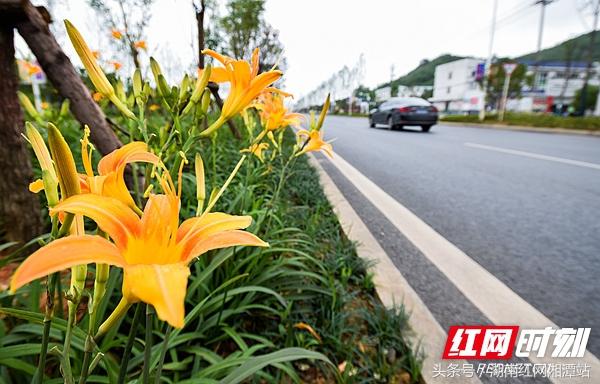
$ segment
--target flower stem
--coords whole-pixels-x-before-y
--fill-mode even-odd
[[[36,384],[41,384],[43,381],[49,338],[54,310],[54,300],[56,283],[58,280],[59,274],[58,272],[50,275],[47,280],[47,288],[46,309],[43,324],[42,345],[37,369],[32,382]]]
[[[49,338],[53,315],[54,315],[54,300],[56,288],[60,281],[60,276],[59,271],[50,275],[47,280],[46,293],[47,293],[45,314],[43,324],[42,344],[40,352],[40,356],[37,369],[32,381],[35,384],[41,384],[43,381]],[[50,236],[50,240],[54,240],[57,236],[59,232],[59,224],[58,217],[56,216],[51,218],[52,228]]]
[[[136,333],[141,316],[142,312],[142,303],[137,303],[131,326],[128,338],[122,356],[117,384],[123,384],[127,373],[128,365]]]
[[[63,364],[62,368],[64,381],[65,384],[74,384],[70,360],[70,352],[72,331],[74,326],[76,315],[76,311],[77,305],[69,305],[69,309],[67,327],[65,335],[63,350]]]
[[[151,358],[152,340],[152,332],[153,308],[150,304],[146,304],[146,313],[145,336],[144,361],[142,377],[142,383],[147,384],[149,383],[149,378]]]

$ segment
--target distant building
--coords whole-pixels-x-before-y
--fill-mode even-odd
[[[433,96],[430,100],[440,111],[452,113],[465,113],[479,111],[483,104],[483,93],[478,82],[478,66],[484,63],[484,60],[473,58],[466,58],[439,65],[435,69],[435,73],[433,89]]]
[[[532,61],[521,61],[521,63],[528,66],[528,75],[535,75],[532,87],[524,86],[522,92],[520,106],[525,104],[525,108],[515,108],[520,110],[537,111],[546,110],[554,105],[569,105],[573,102],[576,92],[582,88],[584,82],[587,64],[583,62],[564,62],[556,61],[536,63]],[[588,84],[598,86],[599,84],[597,68],[592,68],[592,72]]]
[[[532,86],[522,85],[521,97],[517,99],[509,99],[507,103],[507,110],[526,112],[537,111],[547,111],[571,104],[577,91],[582,88],[585,76],[586,64],[582,62],[541,62],[537,64],[531,61],[519,62],[528,66],[527,73],[535,76]],[[466,58],[436,66],[433,90],[433,96],[430,100],[441,111],[449,113],[476,113],[483,107],[483,93],[480,88],[479,79],[483,72],[484,59]],[[598,78],[598,71],[594,68],[590,77],[589,84],[599,86],[600,82]]]

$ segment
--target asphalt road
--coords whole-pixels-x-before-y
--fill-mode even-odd
[[[368,127],[367,119],[329,116],[324,127],[326,139],[335,139],[334,150],[361,172],[490,272],[560,327],[592,327],[588,349],[600,357],[600,138],[437,125],[428,133],[421,133],[418,127],[409,131],[391,131],[384,127],[373,129]],[[470,304],[446,282],[440,282],[439,273],[426,266],[406,241],[398,241],[399,235],[379,237],[392,252],[408,281],[414,285],[442,326],[454,323],[467,323],[481,318]],[[370,228],[381,232],[389,226],[376,210],[354,196],[351,201]],[[350,195],[356,192],[342,181],[342,193]]]

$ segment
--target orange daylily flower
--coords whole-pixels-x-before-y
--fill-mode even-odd
[[[42,102],[40,105],[41,108],[44,109],[44,110],[49,108],[49,106],[50,106],[48,102]]]
[[[135,48],[140,49],[147,50],[147,48],[146,41],[142,40],[135,42],[134,45]]]
[[[145,162],[157,165],[160,163],[160,159],[155,155],[148,151],[146,142],[135,142],[129,143],[103,157],[98,164],[98,171],[99,175],[94,175],[92,164],[92,155],[90,150],[89,133],[89,128],[86,127],[84,137],[81,141],[82,147],[81,146],[82,161],[85,172],[84,174],[79,174],[79,185],[81,193],[88,194],[90,193],[115,198],[135,210],[139,210],[129,192],[124,180],[124,172],[127,164],[135,162]],[[43,184],[37,180],[30,184],[30,190],[35,193],[40,192],[43,188]]]
[[[100,51],[96,50],[92,50],[94,51],[91,51],[93,58],[97,60],[100,58]]]
[[[113,38],[120,40],[122,37],[122,32],[117,29],[112,29],[111,33]]]
[[[263,154],[263,150],[265,150],[269,148],[269,144],[267,143],[257,143],[252,145],[248,148],[240,150],[241,153],[250,153],[254,155],[262,162],[264,162]]]
[[[188,277],[190,273],[189,263],[199,256],[211,250],[234,246],[269,246],[255,235],[243,230],[251,224],[251,217],[230,215],[223,213],[208,213],[186,220],[179,226],[180,197],[174,192],[175,188],[167,172],[161,183],[166,194],[151,194],[141,217],[120,201],[109,197],[87,194],[73,196],[60,203],[51,210],[51,214],[66,212],[84,215],[95,221],[102,230],[110,236],[114,243],[96,235],[86,235],[62,238],[52,242],[32,254],[19,266],[11,281],[11,291],[41,277],[77,265],[92,263],[102,263],[124,268],[122,291],[126,306],[140,301],[153,305],[159,318],[178,328],[184,327],[184,302]]]
[[[89,147],[86,134],[82,143],[82,156],[86,174],[81,176],[81,183],[82,193],[92,193],[115,198],[136,211],[137,207],[127,188],[124,178],[124,172],[127,164],[135,162],[146,162],[151,164],[158,165],[161,160],[155,155],[148,151],[146,142],[131,142],[103,157],[98,164],[98,170],[99,176],[94,176],[91,161],[91,155],[86,148]]]
[[[296,126],[300,124],[300,120],[304,117],[298,113],[289,113],[283,102],[284,96],[272,92],[268,92],[261,95],[258,101],[253,104],[252,106],[259,110],[259,114],[263,123],[264,129],[268,131],[273,131],[283,127],[292,126]]]
[[[226,81],[230,82],[231,88],[229,94],[224,102],[220,117],[206,130],[201,133],[202,136],[207,136],[223,125],[226,121],[240,112],[250,105],[255,98],[265,91],[268,87],[282,76],[282,72],[278,70],[272,70],[258,74],[259,67],[258,58],[259,51],[257,47],[253,53],[252,58],[250,63],[243,60],[237,60],[220,54],[210,49],[201,51],[202,53],[210,56],[223,64],[224,68],[212,68],[211,75],[211,81],[221,82]]]
[[[104,97],[102,93],[98,92],[94,92],[92,95],[92,98],[97,102],[101,101],[103,98]]]
[[[300,141],[304,141],[302,150],[295,155],[298,156],[308,152],[317,151],[322,151],[326,153],[329,157],[333,157],[333,149],[330,143],[323,140],[322,136],[322,132],[318,130],[314,130],[308,131],[303,129],[297,132],[297,136]]]
[[[115,71],[119,70],[122,66],[122,64],[120,62],[116,61],[111,61],[111,63],[113,66]]]
[[[330,106],[330,95],[328,95],[320,113],[318,120],[315,120],[314,113],[311,113],[309,124],[310,130],[299,130],[296,135],[299,142],[300,150],[296,155],[297,156],[307,152],[323,150],[329,157],[333,157],[333,150],[331,144],[323,140],[322,132],[321,129]]]
[[[27,70],[28,75],[31,76],[35,75],[42,72],[42,71],[39,65],[25,61],[24,64],[24,65]]]

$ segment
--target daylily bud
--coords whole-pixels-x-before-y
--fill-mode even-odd
[[[208,111],[208,109],[210,105],[210,97],[211,95],[210,90],[209,92],[207,88],[202,96],[201,105],[201,110],[202,114],[206,115]]]
[[[104,95],[128,118],[135,119],[135,116],[120,99],[116,96],[115,91],[97,62],[96,59],[79,32],[67,19],[65,23],[69,37],[89,76],[97,91]]]
[[[162,72],[160,67],[157,61],[152,57],[150,57],[150,62],[151,70],[154,76],[156,82],[158,85],[158,79],[159,75],[162,75]]]
[[[205,177],[203,161],[200,153],[196,153],[195,158],[195,168],[197,187],[197,191],[198,208],[196,214],[198,215],[200,214],[206,197],[205,188]]]
[[[136,99],[140,97],[143,90],[143,84],[141,75],[141,71],[138,69],[136,69],[133,76],[133,92],[134,96]]]
[[[106,76],[98,64],[92,52],[77,29],[67,20],[64,21],[70,39],[76,51],[88,73],[89,76],[97,91],[108,97],[110,95],[114,93],[114,89],[108,80]]]
[[[60,118],[64,118],[68,115],[70,107],[70,100],[68,99],[66,99],[62,102],[60,112],[59,111],[59,116]]]
[[[200,100],[201,96],[209,81],[212,69],[210,63],[202,72],[202,76],[197,80],[195,88],[189,101],[196,103]]]
[[[180,85],[178,103],[180,104],[184,101],[186,96],[188,92],[189,84],[190,81],[188,75],[186,74],[182,80],[181,84]]]
[[[56,178],[56,174],[52,163],[52,159],[43,138],[37,129],[30,123],[26,121],[25,128],[26,136],[32,146],[34,152],[43,172],[45,170],[50,172]]]
[[[123,84],[119,79],[116,83],[115,89],[117,97],[123,102],[125,102],[127,98],[126,95]]]
[[[211,72],[211,66],[209,63],[202,72],[202,76],[198,78],[196,84],[189,101],[182,113],[183,116],[188,113],[194,105],[198,103],[206,92],[204,92],[207,85],[209,81]],[[204,101],[204,99],[201,100]]]
[[[159,74],[157,79],[157,83],[158,89],[162,96],[165,98],[169,97],[171,93],[171,89],[169,87],[165,77],[161,74]]]
[[[80,193],[79,177],[76,168],[74,159],[71,151],[67,143],[57,127],[53,123],[48,123],[48,141],[53,160],[56,167],[61,192],[61,196],[64,200],[69,197]]]
[[[325,117],[329,109],[330,105],[330,94],[328,94],[326,100],[324,104],[315,129],[320,130],[324,122]]]
[[[22,105],[28,114],[33,118],[38,121],[42,120],[38,112],[35,108],[31,101],[27,96],[27,95],[20,91],[18,91],[17,94],[20,101]]]
[[[54,207],[59,202],[58,189],[58,181],[54,173],[47,170],[42,170],[42,180],[47,201],[50,208]]]

